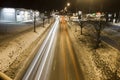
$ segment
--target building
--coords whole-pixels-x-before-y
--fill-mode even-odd
[[[36,16],[36,20],[39,20],[40,16],[39,18],[40,14],[39,11],[35,11],[21,8],[0,8],[0,22],[29,22],[30,20],[30,22],[34,20],[34,14]]]

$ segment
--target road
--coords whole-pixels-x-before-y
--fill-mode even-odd
[[[50,78],[49,80],[84,80],[83,76],[82,76],[80,68],[78,64],[77,57],[76,59],[75,51],[72,45],[71,40],[68,33],[67,28],[67,23],[64,19],[64,17],[61,22],[59,31],[57,43],[56,42],[55,54],[53,62],[52,69],[51,73]]]
[[[56,39],[57,33],[59,25],[59,17],[57,17],[55,22],[52,26],[48,34],[42,44],[34,58],[30,65],[26,71],[24,76],[23,76],[22,80],[47,80],[48,76],[47,78],[49,72],[51,68],[50,67],[52,63],[54,55],[54,46],[56,42],[55,43]]]
[[[60,18],[58,17],[55,22],[53,26],[48,34],[48,35],[44,41],[38,52],[32,62],[25,74],[22,80],[84,80],[82,73],[81,75],[82,71],[80,70],[80,66],[78,64],[77,57],[76,59],[75,51],[72,45],[72,43],[69,36],[67,29],[67,22],[66,22],[64,17],[62,17],[61,22],[62,23],[59,23]]]

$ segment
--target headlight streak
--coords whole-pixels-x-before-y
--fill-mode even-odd
[[[33,80],[33,78],[31,79],[30,76],[31,78],[31,74],[35,75],[35,79],[34,80],[40,80],[42,73],[43,70],[46,62],[51,49],[53,41],[54,41],[55,35],[59,26],[58,27],[59,21],[59,17],[57,17],[55,22],[48,35],[44,41],[38,52],[34,58],[31,64],[30,65],[30,66],[24,76],[22,80],[30,80],[30,79]],[[36,73],[34,70],[35,68],[37,71]],[[36,68],[37,66],[38,68],[39,69]],[[37,74],[32,74],[35,73]],[[41,63],[38,63],[39,62]]]

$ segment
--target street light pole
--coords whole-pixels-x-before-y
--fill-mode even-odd
[[[70,7],[70,3],[68,2],[67,4],[67,8],[69,8]]]
[[[70,16],[68,14],[69,14],[69,10],[70,4],[68,1],[67,5],[68,9],[67,11],[67,15],[68,15],[70,21]]]
[[[34,10],[34,32],[36,32],[36,14]]]

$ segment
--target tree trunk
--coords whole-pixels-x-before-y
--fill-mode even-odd
[[[34,14],[34,32],[36,32],[36,16]]]
[[[82,26],[81,29],[81,36],[83,34],[82,30]]]
[[[44,28],[44,23],[45,19],[43,17],[43,26]]]
[[[101,39],[100,33],[101,35],[100,29],[97,33],[97,37],[96,46],[95,48],[99,48],[99,46],[101,41],[100,37]]]

